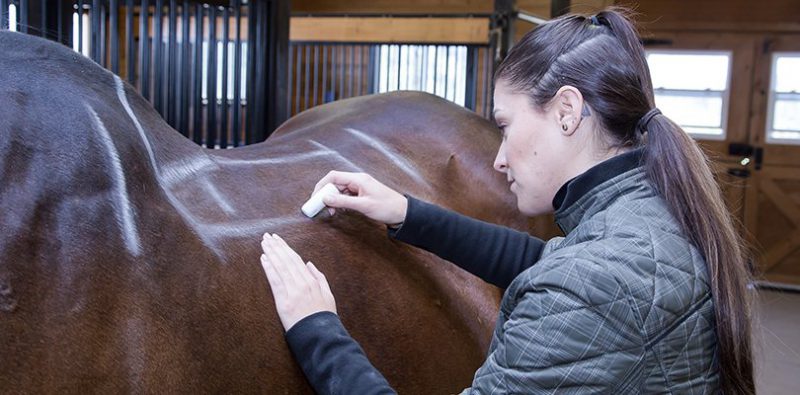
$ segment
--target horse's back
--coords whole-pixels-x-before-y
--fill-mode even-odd
[[[453,392],[468,384],[486,349],[496,309],[497,290],[425,253],[387,239],[385,228],[351,212],[308,220],[298,210],[318,179],[331,169],[364,171],[402,191],[487,220],[522,226],[512,220],[513,204],[500,175],[492,173],[491,160],[500,139],[485,120],[432,96],[408,93],[372,96],[323,105],[289,120],[267,142],[234,150],[212,151],[200,149],[171,129],[129,85],[67,48],[19,34],[0,31],[0,183],[0,332],[0,364],[0,388],[34,392],[134,391],[205,392],[235,391],[279,393],[309,391],[289,353],[258,260],[261,233],[280,233],[306,259],[314,261],[329,277],[343,322],[394,386],[403,392]]]

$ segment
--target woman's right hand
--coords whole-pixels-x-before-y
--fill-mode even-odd
[[[341,208],[355,210],[374,220],[389,225],[401,224],[405,219],[408,203],[406,197],[376,180],[367,173],[358,173],[331,171],[315,185],[314,194],[328,183],[334,184],[342,194],[338,195],[328,195],[322,200],[333,216],[336,208]]]

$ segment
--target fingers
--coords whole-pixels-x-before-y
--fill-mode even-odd
[[[277,271],[269,260],[266,255],[262,254],[260,257],[261,264],[263,269],[265,273],[272,292],[274,298],[277,299],[286,292],[285,284],[280,271]]]
[[[332,292],[329,285],[327,279],[324,274],[319,271],[313,263],[309,261],[306,265],[313,276],[314,276],[318,283],[323,295],[328,296],[329,294],[332,298]]]
[[[344,172],[336,171],[331,171],[325,176],[315,185],[314,192],[315,193],[325,185],[328,183],[334,184],[342,193],[348,193],[356,195],[361,194],[363,189],[368,187],[372,177],[365,173]]]
[[[323,198],[323,203],[327,206],[333,208],[342,208],[354,210],[364,213],[368,202],[369,198],[360,196],[338,195],[328,195]]]
[[[315,193],[325,185],[329,183],[333,184],[342,192],[349,190],[357,194],[358,189],[359,189],[357,181],[357,173],[335,171],[331,171],[323,177],[315,186],[313,194]]]
[[[307,285],[308,281],[296,267],[302,265],[302,261],[286,252],[287,245],[283,244],[276,237],[266,234],[262,240],[262,247],[264,254],[276,271],[280,273],[288,290],[292,290],[299,286]]]

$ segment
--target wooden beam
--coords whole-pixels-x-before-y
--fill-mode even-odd
[[[488,36],[489,20],[484,18],[433,18],[351,17],[292,17],[290,27],[290,41],[323,42],[354,42],[367,43],[371,42],[390,43],[433,43],[484,44],[488,43]]]

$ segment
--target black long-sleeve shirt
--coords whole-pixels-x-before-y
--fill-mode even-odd
[[[389,229],[390,237],[427,250],[463,268],[488,282],[504,288],[519,274],[537,261],[545,244],[542,240],[512,229],[476,220],[410,197],[405,221],[399,229]],[[348,333],[335,313],[321,312],[305,318],[294,325],[285,335],[289,346],[313,388],[318,394],[389,394],[394,393],[386,380],[368,360],[362,349]]]

